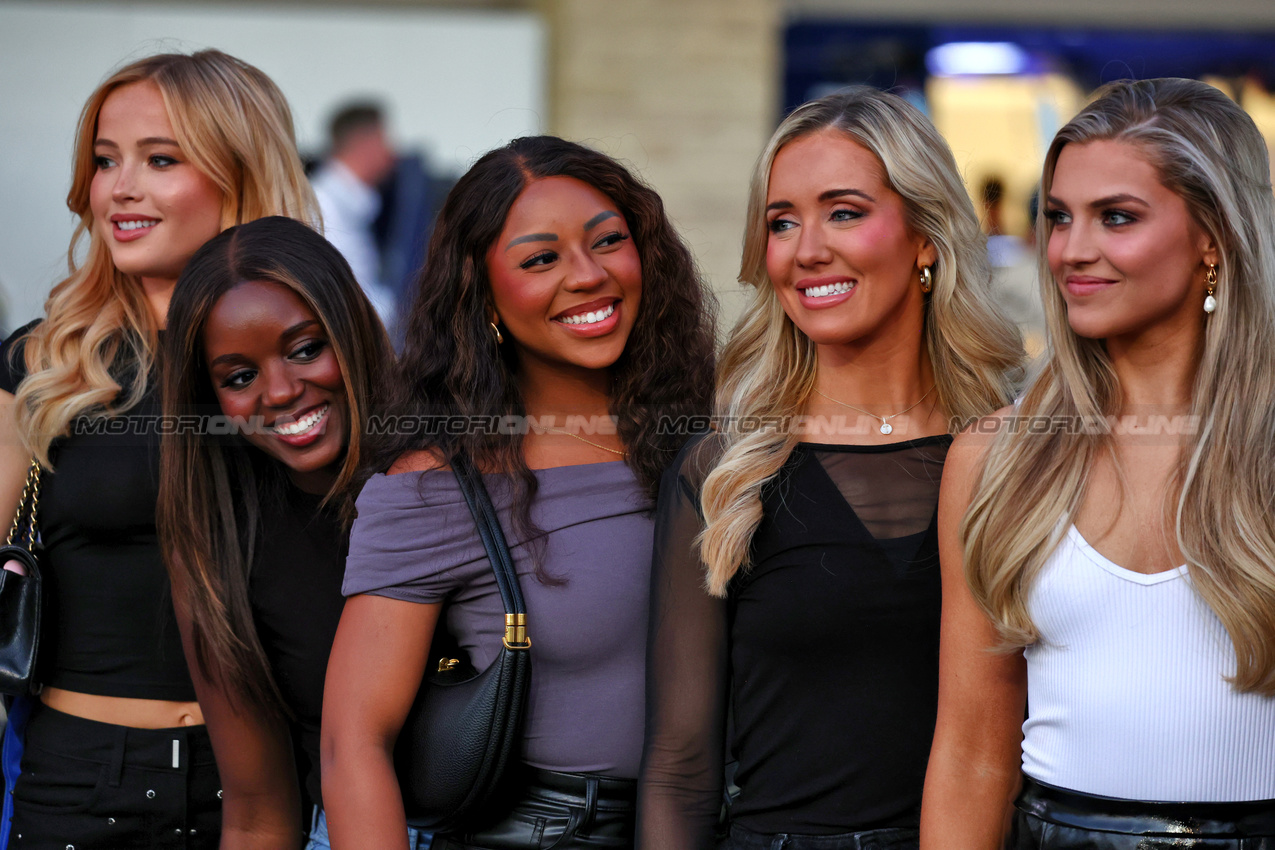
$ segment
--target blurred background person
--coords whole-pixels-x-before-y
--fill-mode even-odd
[[[351,102],[335,112],[330,124],[330,153],[312,177],[312,184],[321,209],[325,236],[343,255],[385,324],[392,326],[396,311],[394,290],[383,282],[381,254],[373,227],[383,207],[380,187],[395,170],[396,154],[389,141],[382,106],[372,101]]]
[[[1019,327],[1028,354],[1034,357],[1044,349],[1044,312],[1037,282],[1037,266],[1035,254],[1035,230],[1039,193],[1033,192],[1026,205],[1025,238],[1007,231],[1004,208],[1006,201],[1005,183],[998,176],[991,176],[983,182],[981,192],[984,214],[982,222],[987,239],[987,252],[992,272],[993,290],[1000,306]]]

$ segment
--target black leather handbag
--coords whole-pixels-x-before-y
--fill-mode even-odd
[[[517,760],[530,677],[530,640],[526,631],[526,609],[507,543],[481,477],[467,456],[454,457],[452,466],[494,572],[506,614],[502,649],[487,669],[479,673],[456,659],[443,659],[435,672],[427,674],[396,742],[395,765],[408,822],[414,828],[437,832],[454,831],[500,814],[492,809],[511,761]]]
[[[36,668],[41,634],[43,597],[41,567],[36,554],[39,545],[36,519],[39,499],[40,463],[32,459],[20,502],[4,546],[0,546],[0,566],[12,559],[22,565],[26,574],[0,569],[0,692],[16,696],[38,693],[40,686]]]

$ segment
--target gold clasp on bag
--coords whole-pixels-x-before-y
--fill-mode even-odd
[[[459,659],[451,658],[442,658],[439,660],[437,672],[441,673],[456,669],[459,665]]]
[[[506,648],[515,650],[522,649],[530,649],[531,641],[526,631],[526,613],[505,614],[505,628],[503,643]]]

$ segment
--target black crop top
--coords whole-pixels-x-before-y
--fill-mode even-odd
[[[51,452],[56,471],[42,472],[38,523],[44,544],[46,633],[40,659],[43,684],[73,691],[115,697],[193,701],[195,696],[174,617],[168,579],[158,545],[155,518],[159,479],[158,376],[153,376],[143,401],[122,415],[111,419],[79,417],[71,425],[71,435],[54,440]],[[0,389],[13,394],[27,373],[19,340],[34,324],[19,329],[0,345]]]
[[[939,616],[941,595],[935,520],[940,478],[951,437],[939,436],[880,446],[799,444],[780,473],[762,489],[763,517],[751,541],[752,568],[733,577],[724,600],[704,591],[705,568],[692,545],[703,526],[698,499],[704,479],[718,458],[720,438],[711,437],[689,444],[663,478],[658,505],[652,583],[647,700],[648,724],[640,791],[638,845],[661,850],[711,847],[722,799],[723,767],[727,749],[738,763],[735,779],[741,791],[731,810],[732,820],[757,833],[834,834],[889,827],[917,828],[923,782],[937,710]]]
[[[349,538],[334,507],[319,508],[323,497],[306,493],[287,483],[263,494],[261,541],[254,558],[249,580],[250,601],[259,638],[284,701],[294,716],[290,727],[298,757],[298,770],[307,803],[321,804],[319,748],[320,720],[327,662],[344,602],[341,589]]]

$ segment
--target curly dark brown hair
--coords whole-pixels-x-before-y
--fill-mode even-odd
[[[642,304],[624,351],[614,366],[610,410],[617,420],[617,431],[628,450],[628,465],[653,499],[662,473],[689,435],[662,425],[709,412],[712,393],[715,300],[698,273],[691,253],[668,219],[659,195],[614,159],[584,146],[550,136],[519,138],[484,155],[454,186],[441,208],[407,319],[404,349],[399,364],[395,413],[423,417],[445,415],[484,417],[526,414],[517,378],[517,353],[514,346],[494,347],[489,325],[491,296],[486,257],[516,199],[531,182],[558,175],[576,178],[611,198],[627,221],[641,260]],[[523,457],[521,433],[417,433],[391,433],[379,439],[367,472],[383,470],[406,450],[435,449],[448,459],[463,450],[484,468],[502,470],[523,483],[515,512],[529,528],[528,509],[537,484]]]

